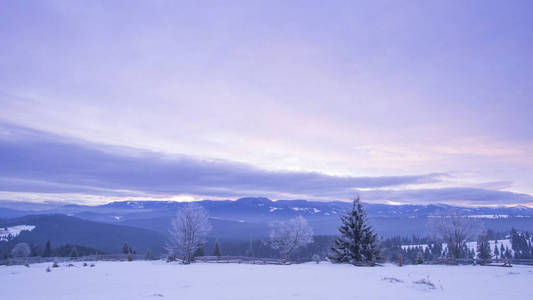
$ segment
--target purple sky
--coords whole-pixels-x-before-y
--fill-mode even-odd
[[[217,1],[184,3],[175,1],[10,1],[0,3],[0,199],[37,201],[54,200],[94,203],[125,199],[228,199],[244,196],[263,196],[280,199],[346,200],[358,191],[366,201],[388,203],[440,203],[482,205],[533,204],[533,1]]]

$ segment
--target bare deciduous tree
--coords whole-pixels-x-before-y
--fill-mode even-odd
[[[178,210],[176,216],[172,221],[170,231],[169,229],[170,237],[165,247],[170,256],[181,257],[184,263],[190,263],[194,256],[195,251],[199,248],[202,242],[202,238],[210,231],[211,227],[208,219],[208,215],[204,208],[194,204],[190,203]]]
[[[297,217],[286,221],[276,221],[270,224],[269,243],[271,248],[280,252],[282,259],[287,260],[290,254],[298,248],[306,246],[308,244],[313,242],[313,230],[302,216]]]
[[[460,257],[461,249],[467,240],[475,238],[480,230],[480,226],[479,222],[471,218],[464,216],[459,216],[453,211],[448,214],[450,215],[435,217],[431,219],[430,226],[434,232],[437,238],[441,239],[446,245],[447,243],[448,253],[452,258],[456,259]]]

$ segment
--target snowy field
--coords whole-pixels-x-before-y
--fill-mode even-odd
[[[370,268],[355,267],[348,265],[316,264],[312,263],[286,266],[271,265],[223,264],[196,264],[188,265],[170,264],[160,261],[136,261],[132,262],[96,262],[94,267],[83,267],[81,262],[68,268],[64,263],[47,274],[48,263],[32,265],[28,268],[23,266],[0,266],[0,299],[92,299],[247,299],[303,299],[307,300],[324,299],[447,299],[533,299],[533,290],[529,287],[533,281],[533,266],[515,266],[511,268],[470,266],[434,266],[428,265],[399,267],[391,265]]]

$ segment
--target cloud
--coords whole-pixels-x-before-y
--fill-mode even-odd
[[[377,201],[382,202],[387,201],[411,204],[421,204],[438,203],[472,205],[496,205],[519,204],[529,204],[533,203],[533,196],[527,194],[515,193],[507,191],[503,191],[474,188],[455,187],[453,188],[429,189],[391,190],[383,190],[361,191],[362,198],[368,201]]]
[[[224,198],[235,198],[243,196],[265,196],[277,199],[296,199],[339,200],[348,199],[358,192],[366,202],[396,202],[414,204],[441,203],[479,205],[533,203],[532,195],[487,189],[494,186],[504,187],[502,182],[476,187],[426,188],[415,189],[417,185],[427,187],[427,184],[438,183],[449,175],[441,173],[401,176],[362,177],[332,176],[315,172],[296,172],[265,170],[246,164],[220,160],[206,160],[184,155],[176,156],[124,147],[109,146],[66,138],[44,132],[0,123],[0,156],[2,160],[0,171],[0,190],[2,197],[46,199],[58,199],[64,201],[101,202],[124,199],[169,199],[177,195],[195,195],[199,197]]]
[[[315,172],[294,172],[263,170],[247,164],[218,160],[204,160],[188,156],[173,156],[130,148],[105,146],[66,138],[34,130],[4,124],[0,129],[0,154],[2,158],[2,167],[0,171],[0,189],[4,191],[17,192],[60,193],[84,193],[101,195],[176,194],[194,194],[227,197],[256,194],[272,196],[293,195],[313,197],[346,198],[353,194],[356,189],[379,188],[440,182],[439,177],[446,175],[437,173],[406,176],[354,177],[331,176]]]

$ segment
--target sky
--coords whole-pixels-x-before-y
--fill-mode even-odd
[[[0,200],[97,204],[123,200],[167,200],[234,199],[247,196],[263,196],[273,199],[348,200],[358,193],[365,202],[398,204],[509,205],[533,205],[533,2],[529,1],[135,1],[29,1],[9,0],[0,2]]]

